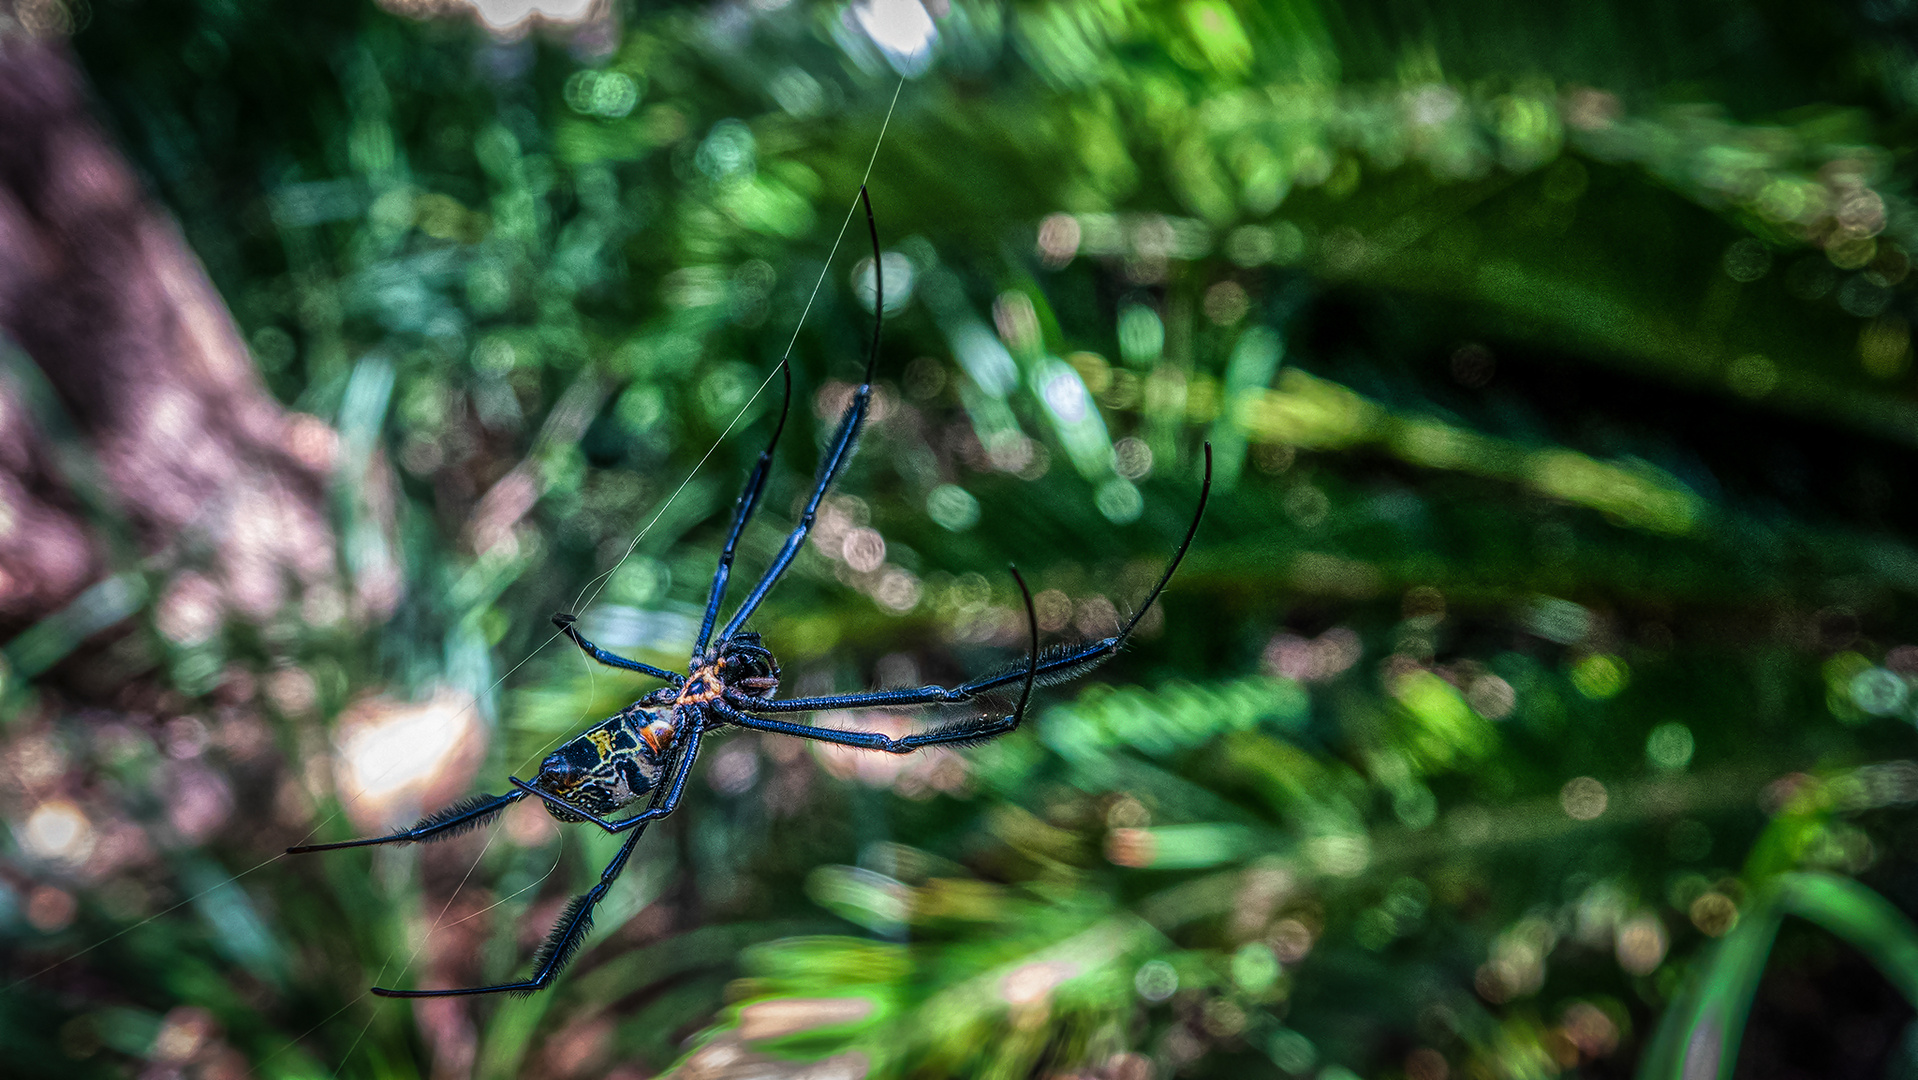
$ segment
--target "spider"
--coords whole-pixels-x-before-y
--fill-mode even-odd
[[[715,729],[730,726],[903,755],[930,746],[977,743],[1011,732],[1021,724],[1036,681],[1076,678],[1117,652],[1167,585],[1192,542],[1205,509],[1212,478],[1211,446],[1205,445],[1205,475],[1193,520],[1159,580],[1131,619],[1111,637],[1040,651],[1033,599],[1016,567],[1009,568],[1023,599],[1029,642],[1026,661],[955,687],[928,686],[800,698],[774,698],[781,669],[759,634],[742,628],[796,557],[838,472],[850,457],[869,407],[884,310],[878,234],[868,194],[860,190],[875,256],[875,324],[864,376],[830,440],[803,514],[765,573],[713,640],[740,536],[759,505],[791,403],[791,374],[784,360],[785,403],[772,438],[749,474],[718,561],[688,672],[685,676],[610,653],[583,637],[570,613],[552,616],[560,632],[601,665],[650,676],[666,683],[546,756],[532,782],[510,777],[513,790],[501,795],[480,795],[430,815],[408,828],[385,836],[288,848],[288,854],[440,839],[484,824],[527,796],[538,798],[560,822],[586,822],[627,838],[592,888],[573,899],[535,955],[530,978],[482,987],[414,990],[371,988],[384,997],[412,998],[540,991],[551,983],[590,932],[593,910],[625,868],[647,824],[677,810],[705,735]],[[812,711],[959,703],[1017,682],[1021,689],[1011,715],[973,717],[898,738],[872,731],[830,729],[773,718],[779,715]],[[647,810],[621,820],[610,816],[651,794]]]

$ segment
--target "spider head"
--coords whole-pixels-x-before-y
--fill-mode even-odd
[[[761,636],[754,632],[746,631],[737,634],[722,644],[717,661],[717,666],[726,685],[750,696],[757,697],[769,697],[778,686],[780,669],[772,653],[763,646]]]

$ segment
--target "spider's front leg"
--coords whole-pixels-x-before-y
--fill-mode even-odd
[[[976,678],[956,687],[928,686],[869,691],[804,698],[766,699],[728,692],[725,699],[735,711],[761,714],[883,707],[903,707],[964,702],[1029,676],[1025,667],[1014,665],[994,674]],[[1166,588],[1192,544],[1208,503],[1213,471],[1212,447],[1208,442],[1204,446],[1204,477],[1198,502],[1187,531],[1159,579],[1136,612],[1114,635],[1094,641],[1054,648],[1033,663],[1037,677],[1051,683],[1078,677],[1118,653]],[[767,726],[758,722],[741,725],[795,735],[818,730],[806,725]],[[991,735],[960,735],[957,741]]]
[[[705,656],[729,580],[739,540],[762,498],[769,475],[774,452],[778,444],[790,411],[792,396],[792,378],[789,360],[781,359],[779,370],[784,378],[784,395],[779,419],[768,445],[761,453],[736,504],[733,521],[720,555],[710,587],[708,601],[692,654],[695,663]]]
[[[552,615],[552,621],[556,628],[570,639],[593,660],[605,666],[647,675],[660,679],[674,686],[684,684],[684,677],[676,673],[613,654],[599,647],[581,635],[576,626],[577,616],[564,612]]]
[[[821,503],[840,470],[851,457],[870,406],[885,309],[882,258],[875,218],[866,188],[862,185],[860,195],[866,214],[872,246],[875,283],[874,324],[864,374],[822,456],[814,486],[797,523],[763,575],[717,636],[721,646],[737,635],[795,559],[814,524]],[[701,646],[705,644],[702,630]],[[716,607],[708,615],[716,614]]]
[[[725,722],[746,728],[852,747],[902,754],[932,746],[972,743],[991,739],[1014,731],[1023,720],[1040,667],[1036,612],[1029,589],[1015,566],[1010,570],[1021,592],[1026,611],[1029,631],[1029,655],[1019,701],[1013,713],[1002,717],[985,716],[950,723],[930,730],[896,738],[880,732],[831,729],[748,715],[723,702],[715,701],[708,706]],[[737,703],[740,699],[728,697],[727,701]]]

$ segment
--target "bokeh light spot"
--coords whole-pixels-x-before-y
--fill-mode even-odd
[[[20,837],[21,844],[30,854],[45,860],[75,864],[83,862],[94,846],[94,831],[85,813],[73,802],[63,799],[53,799],[42,803],[29,815]]]
[[[1773,259],[1769,248],[1758,240],[1747,238],[1735,242],[1727,248],[1722,261],[1726,274],[1734,280],[1743,283],[1755,281],[1765,276],[1771,268]]]
[[[928,495],[926,504],[928,516],[936,523],[950,531],[964,532],[978,523],[980,512],[978,501],[962,488],[948,483],[934,488]]]
[[[842,542],[841,553],[848,566],[861,573],[871,572],[883,564],[886,551],[886,542],[881,534],[870,528],[861,527],[848,530]]]
[[[1271,987],[1277,980],[1281,971],[1279,963],[1271,948],[1263,943],[1253,942],[1242,946],[1232,955],[1231,968],[1233,980],[1241,989],[1254,994],[1260,993]]]
[[[1863,712],[1879,716],[1891,716],[1897,714],[1906,704],[1910,697],[1910,683],[1903,677],[1883,667],[1870,667],[1856,674],[1850,681],[1848,688],[1852,703]]]
[[[1594,820],[1603,814],[1607,808],[1609,796],[1605,786],[1593,777],[1578,777],[1567,782],[1561,790],[1560,801],[1564,812],[1575,820],[1586,821]]]
[[[1127,524],[1138,519],[1143,512],[1144,499],[1136,486],[1122,477],[1115,477],[1102,484],[1095,496],[1095,504],[1102,514],[1116,524]]]
[[[1065,266],[1077,255],[1082,237],[1082,230],[1077,218],[1068,213],[1054,213],[1043,219],[1038,230],[1037,249],[1041,261],[1048,267],[1057,268]]]
[[[891,315],[903,310],[911,301],[916,283],[913,265],[908,257],[900,252],[881,252],[880,268],[883,272],[883,284],[885,296],[885,314]],[[850,279],[854,293],[863,309],[871,313],[879,281],[875,280],[873,258],[867,257],[857,263]]]
[[[1743,355],[1732,361],[1726,370],[1726,382],[1733,392],[1746,398],[1757,399],[1765,396],[1778,386],[1779,376],[1777,365],[1763,354],[1752,353]]]
[[[1301,1075],[1308,1073],[1318,1061],[1317,1049],[1306,1036],[1292,1029],[1280,1028],[1269,1037],[1266,1043],[1267,1056],[1280,1068],[1290,1074]]]
[[[1615,955],[1622,969],[1633,975],[1646,975],[1657,969],[1664,959],[1669,943],[1668,933],[1662,922],[1655,914],[1647,912],[1633,917],[1618,926],[1615,942]]]
[[[1143,440],[1130,436],[1121,439],[1113,445],[1114,469],[1121,477],[1135,482],[1148,476],[1153,468],[1154,456],[1150,446]]]
[[[1708,891],[1696,898],[1689,906],[1688,914],[1693,924],[1702,932],[1712,937],[1719,937],[1730,931],[1736,924],[1739,915],[1736,903],[1729,897],[1717,891]]]
[[[1650,761],[1660,769],[1673,770],[1683,769],[1691,760],[1694,750],[1694,737],[1690,729],[1684,724],[1673,722],[1660,725],[1649,734],[1646,746],[1646,754]]]
[[[1596,700],[1604,700],[1615,696],[1623,690],[1628,680],[1628,670],[1622,660],[1605,654],[1593,654],[1582,659],[1572,668],[1571,681],[1575,689],[1585,697]]]
[[[1203,299],[1203,309],[1208,319],[1216,324],[1227,326],[1235,324],[1245,317],[1250,307],[1250,300],[1244,287],[1233,281],[1221,281],[1208,288]]]
[[[938,32],[925,6],[918,0],[861,0],[852,6],[851,11],[860,28],[882,50],[893,67],[903,75],[913,75],[923,71],[930,62],[930,46],[938,39]]]
[[[1135,975],[1134,985],[1139,996],[1149,1002],[1156,1003],[1165,1001],[1177,991],[1179,984],[1178,974],[1172,965],[1162,960],[1152,960],[1141,966]]]
[[[28,897],[25,912],[27,922],[35,929],[43,933],[55,933],[71,925],[78,913],[78,901],[71,893],[50,885],[41,885],[33,888]]]

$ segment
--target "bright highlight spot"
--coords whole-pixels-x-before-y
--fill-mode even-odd
[[[20,838],[23,848],[37,857],[61,862],[76,863],[83,861],[94,846],[93,829],[83,811],[72,802],[62,799],[53,799],[39,805],[28,818]]]
[[[1702,932],[1712,937],[1719,937],[1730,931],[1736,924],[1738,917],[1737,905],[1730,897],[1715,891],[1708,891],[1697,897],[1689,906],[1688,915],[1695,926]]]
[[[893,67],[902,74],[911,75],[923,71],[930,61],[929,47],[939,37],[930,15],[920,0],[867,0],[852,6],[852,15],[859,26],[886,55]]]
[[[482,22],[495,31],[511,29],[533,18],[562,24],[583,21],[593,7],[594,0],[469,0]]]
[[[880,266],[883,272],[883,282],[885,297],[885,314],[890,315],[902,310],[910,301],[915,283],[912,264],[906,255],[896,252],[882,252]],[[877,286],[871,257],[867,257],[857,264],[852,275],[852,287],[861,305],[867,312],[872,310]]]
[[[456,788],[453,775],[462,763],[476,763],[485,743],[471,699],[445,692],[425,702],[407,703],[377,700],[361,704],[343,718],[337,740],[338,761],[336,775],[341,800],[358,823],[368,827],[387,824],[396,812],[413,813],[428,791],[439,787]]]
[[[1095,496],[1095,503],[1102,514],[1116,524],[1126,524],[1138,519],[1144,508],[1144,498],[1135,485],[1121,477],[1114,477],[1101,486]]]
[[[1624,662],[1614,657],[1596,653],[1578,662],[1571,674],[1571,683],[1585,697],[1596,700],[1608,699],[1618,694],[1626,686],[1628,672]]]
[[[1870,667],[1860,672],[1851,679],[1848,688],[1852,701],[1861,711],[1878,716],[1892,716],[1904,707],[1910,696],[1910,686],[1903,677],[1883,667]]]

